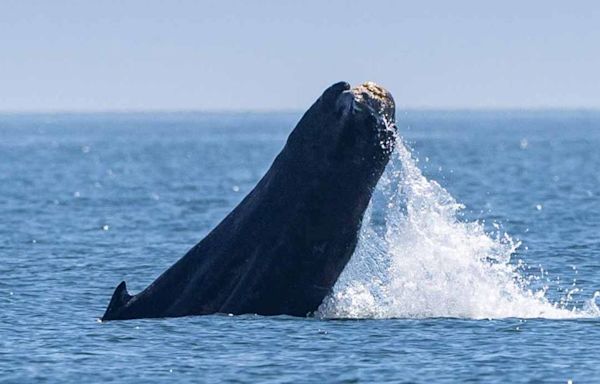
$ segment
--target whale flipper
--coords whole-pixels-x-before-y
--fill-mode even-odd
[[[131,300],[133,296],[128,293],[125,281],[122,281],[116,288],[113,294],[109,304],[105,313],[102,319],[110,317],[112,313],[113,314],[117,312],[123,307]]]

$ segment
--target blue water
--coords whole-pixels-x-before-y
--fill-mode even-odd
[[[479,222],[492,239],[506,232],[513,243],[520,242],[507,265],[517,267],[519,283],[532,292],[544,291],[541,306],[554,303],[565,315],[540,318],[516,307],[508,318],[486,315],[485,303],[472,303],[477,294],[477,279],[470,279],[469,291],[452,291],[431,309],[422,301],[403,318],[329,320],[251,316],[216,316],[98,323],[117,282],[127,280],[131,292],[138,292],[187,251],[230,211],[257,182],[280,149],[300,114],[189,114],[0,115],[0,380],[4,382],[78,382],[87,381],[156,382],[383,382],[600,382],[600,319],[589,311],[589,303],[600,286],[600,112],[410,112],[397,114],[399,130],[423,174],[443,186],[453,198],[467,207],[456,217],[459,222]],[[383,220],[385,208],[373,207],[373,221]],[[449,275],[455,270],[452,265],[439,265],[437,270]],[[449,317],[428,317],[438,309]],[[417,286],[426,291],[429,281],[419,281]],[[411,303],[395,302],[396,307],[410,307]],[[450,246],[441,249],[450,254],[455,251]]]

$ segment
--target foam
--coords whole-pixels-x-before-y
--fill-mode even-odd
[[[421,318],[444,317],[481,319],[494,318],[545,318],[562,319],[600,316],[595,300],[600,294],[596,293],[581,309],[567,309],[565,303],[553,303],[547,298],[545,289],[533,290],[529,285],[529,278],[520,274],[518,266],[511,262],[511,257],[520,244],[506,234],[494,236],[485,232],[483,224],[478,222],[465,222],[458,219],[463,206],[435,181],[425,178],[407,146],[398,137],[398,144],[388,168],[380,181],[364,220],[357,249],[330,294],[320,306],[317,315],[324,318]],[[383,218],[376,215],[374,205],[382,206]]]

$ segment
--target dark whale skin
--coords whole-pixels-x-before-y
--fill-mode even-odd
[[[220,313],[305,316],[313,314],[330,291],[355,250],[362,219],[376,184],[389,160],[395,139],[394,103],[390,93],[370,82],[352,89],[348,83],[341,82],[330,86],[302,117],[268,171],[241,203],[230,213],[202,240],[144,290],[136,295],[129,295],[124,281],[117,287],[102,320],[171,317]]]

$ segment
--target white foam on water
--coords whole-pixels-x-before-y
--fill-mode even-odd
[[[317,315],[324,318],[419,318],[444,317],[482,319],[493,318],[547,318],[562,319],[600,316],[595,300],[600,294],[596,293],[581,309],[567,309],[565,303],[553,303],[547,298],[545,289],[534,290],[529,286],[531,279],[520,274],[518,266],[510,262],[511,257],[520,244],[507,235],[495,236],[486,233],[481,222],[465,222],[458,219],[463,206],[436,182],[425,178],[407,146],[398,137],[398,144],[391,161],[378,185],[372,203],[379,198],[385,206],[385,223],[374,225],[373,207],[369,208],[365,216],[357,249],[330,294],[319,308]]]

